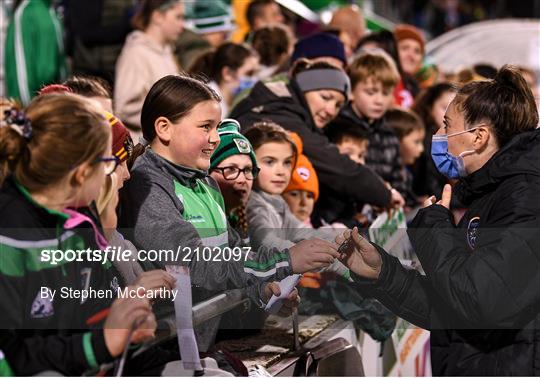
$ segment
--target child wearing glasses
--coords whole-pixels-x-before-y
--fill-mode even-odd
[[[230,224],[240,235],[246,244],[249,244],[248,231],[248,224],[246,214],[246,205],[253,186],[253,181],[257,176],[259,169],[257,165],[257,161],[252,147],[248,140],[240,133],[240,124],[235,119],[225,119],[220,124],[218,131],[220,138],[220,143],[218,147],[214,152],[211,159],[210,170],[211,177],[215,179],[219,186],[223,196],[227,217]]]
[[[250,245],[246,209],[249,196],[252,190],[253,182],[259,171],[254,151],[249,141],[240,133],[241,127],[237,120],[231,119],[223,119],[218,128],[218,133],[220,137],[220,144],[211,157],[210,176],[215,179],[219,186],[224,199],[227,218],[231,227],[237,231],[246,245]],[[262,309],[253,308],[247,311],[243,308],[237,308],[223,316],[221,320],[219,338],[226,339],[232,337],[236,338],[240,335],[249,335],[254,330],[260,330],[267,316]]]

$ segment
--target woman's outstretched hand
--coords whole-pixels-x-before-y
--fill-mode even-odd
[[[348,230],[344,231],[343,234],[337,236],[335,240],[338,245],[341,245],[348,240],[351,240],[350,247],[342,253],[340,260],[356,274],[362,277],[370,279],[378,279],[382,265],[382,260],[380,255],[376,248],[359,234],[356,226],[352,231]]]
[[[450,204],[452,196],[452,186],[449,184],[445,184],[444,188],[442,193],[441,200],[437,201],[435,196],[432,196],[425,200],[423,206],[424,208],[432,205],[435,204],[441,205],[448,209],[450,209]]]

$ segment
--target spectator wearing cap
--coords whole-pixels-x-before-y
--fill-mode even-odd
[[[229,8],[223,1],[219,0],[208,1],[202,0],[198,0],[193,3],[186,3],[186,18],[185,25],[186,27],[175,43],[175,54],[182,67],[187,68],[191,66],[198,57],[220,46],[228,39],[229,35],[235,28],[230,12]]]
[[[109,112],[105,112],[106,117],[112,130],[112,154],[118,158],[119,162],[116,172],[119,179],[119,183],[118,187],[121,188],[124,182],[130,178],[128,163],[128,160],[132,155],[134,144],[130,135],[129,131],[121,121],[121,120]]]
[[[309,160],[303,153],[303,144],[301,139],[297,133],[291,132],[290,135],[296,146],[298,155],[290,179],[289,184],[282,195],[290,210],[293,215],[307,226],[312,229],[310,218],[319,195],[319,185],[317,176],[312,164]],[[299,281],[299,287],[318,289],[325,284],[321,273],[317,272],[306,272]]]
[[[324,32],[334,35],[340,39],[344,46],[346,58],[348,62],[351,58],[352,58],[355,47],[349,34],[342,30],[333,28],[326,28],[325,27]]]
[[[186,3],[186,27],[182,33],[178,38],[175,45],[175,52],[176,58],[181,64],[183,68],[188,70],[196,64],[199,60],[215,51],[224,44],[235,27],[231,15],[229,7],[223,1],[219,0],[205,1],[207,0],[198,0],[192,3]],[[208,72],[203,73],[208,76]]]
[[[231,225],[242,237],[246,242],[248,237],[248,226],[246,214],[246,205],[253,186],[253,181],[256,177],[259,169],[257,165],[257,161],[252,147],[250,143],[240,132],[240,125],[235,119],[226,119],[221,122],[218,131],[220,138],[220,143],[212,155],[209,172],[219,185],[221,193],[223,196],[228,219]]]
[[[320,32],[299,40],[295,45],[291,60],[291,64],[301,58],[306,58],[313,61],[323,61],[340,68],[345,68],[347,61],[344,45],[337,36],[330,33]]]
[[[293,215],[311,228],[310,218],[314,208],[314,205],[319,196],[319,184],[316,172],[308,158],[303,153],[303,144],[297,133],[289,133],[296,145],[298,153],[295,165],[293,169],[289,184],[282,195],[284,199],[287,203]]]
[[[420,82],[424,80],[422,69],[422,63],[425,51],[425,40],[421,31],[417,28],[411,25],[406,24],[396,25],[394,32],[395,41],[396,39],[399,60],[402,71],[402,80],[407,90],[411,93],[414,99],[419,94],[420,88]],[[395,94],[402,92],[398,96],[398,103],[405,108],[409,108],[412,104],[407,98],[407,94],[398,85],[395,90]]]
[[[396,26],[394,33],[395,38],[397,42],[399,58],[401,66],[405,74],[413,77],[420,71],[425,51],[425,40],[421,31],[417,28],[411,25],[405,24],[401,24]]]
[[[229,8],[220,0],[212,1],[196,1],[186,15],[186,26],[209,42],[212,47],[217,48],[227,39],[228,35],[235,27],[232,21]]]

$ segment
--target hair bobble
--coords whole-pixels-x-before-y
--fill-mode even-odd
[[[24,138],[28,141],[32,138],[32,127],[30,119],[27,118],[25,113],[14,108],[4,111],[4,121],[0,125],[10,127],[17,132]]]

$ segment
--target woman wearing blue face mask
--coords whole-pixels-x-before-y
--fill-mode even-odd
[[[209,85],[221,96],[222,119],[227,117],[235,96],[241,92],[254,86],[256,82],[256,76],[259,70],[259,56],[249,45],[227,42],[215,50],[204,54],[197,59],[189,69],[189,73],[198,75],[203,74],[211,79]]]
[[[474,132],[479,129],[488,127],[490,124],[482,123],[460,131],[449,133],[451,127],[452,117],[459,118],[459,114],[457,114],[456,105],[452,103],[447,110],[444,119],[444,126],[433,136],[432,141],[431,156],[439,172],[450,179],[465,178],[468,174],[464,158],[467,156],[473,156],[478,153],[475,149],[465,150],[456,155],[451,153],[449,149],[449,138]],[[499,148],[497,141],[491,138],[491,143],[487,144],[486,149],[483,154],[483,159],[476,162],[476,165],[484,163],[483,160],[492,156]],[[453,149],[459,149],[457,142],[453,145]],[[452,126],[455,128],[462,129],[458,126]],[[475,169],[470,167],[469,170]]]
[[[375,297],[399,316],[431,332],[431,357],[433,374],[458,376],[489,375],[493,376],[514,375],[532,376],[540,375],[540,174],[540,130],[536,129],[538,116],[533,95],[518,71],[505,65],[493,80],[469,83],[460,89],[446,111],[444,125],[433,138],[432,157],[439,171],[448,177],[459,179],[453,190],[446,184],[440,202],[431,197],[413,221],[408,233],[426,275],[407,269],[381,248],[362,239],[355,230],[352,234],[354,248],[343,258],[360,290]],[[449,209],[452,192],[469,208],[457,225]],[[348,230],[337,242],[352,236]]]

